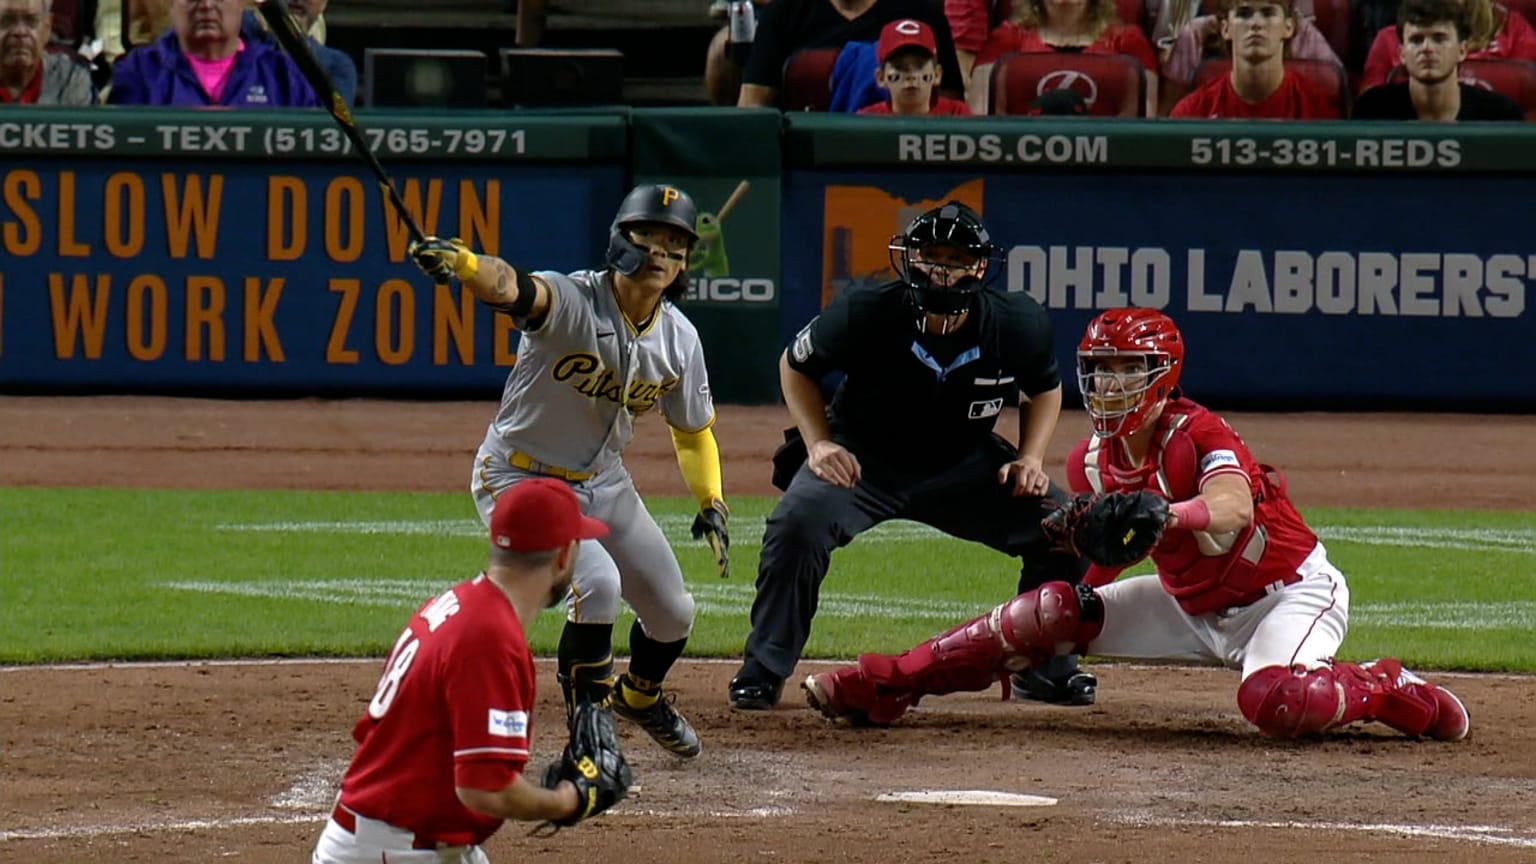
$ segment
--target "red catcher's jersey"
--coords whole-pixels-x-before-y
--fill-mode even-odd
[[[376,692],[352,733],[359,746],[342,781],[341,803],[357,814],[415,832],[418,837],[456,844],[481,843],[495,833],[503,821],[470,811],[459,801],[454,786],[502,789],[527,763],[534,696],[534,668],[524,632],[506,595],[483,573],[424,603],[412,617],[387,658]]]
[[[1173,503],[1194,498],[1210,478],[1225,474],[1245,477],[1254,498],[1254,519],[1245,529],[1220,535],[1176,529],[1167,531],[1150,555],[1163,586],[1187,614],[1198,615],[1256,601],[1269,590],[1298,580],[1297,569],[1316,546],[1317,539],[1285,496],[1284,483],[1273,469],[1257,463],[1242,440],[1221,417],[1183,397],[1169,401],[1160,417],[1144,464],[1132,468],[1115,440],[1091,437],[1076,444],[1065,463],[1072,491],[1151,490]],[[1088,581],[1100,585],[1114,578],[1095,567]]]

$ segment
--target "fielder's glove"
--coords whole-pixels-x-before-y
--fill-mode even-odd
[[[548,766],[543,779],[543,787],[552,789],[564,780],[575,784],[579,800],[578,808],[569,816],[546,823],[556,828],[570,826],[603,812],[625,798],[633,780],[631,770],[622,754],[612,712],[608,709],[586,701],[574,705],[570,728],[570,739],[560,760]]]
[[[1123,568],[1144,558],[1155,546],[1161,537],[1169,515],[1167,501],[1155,494],[1144,490],[1133,493],[1118,491],[1105,494],[1082,493],[1044,518],[1041,523],[1044,534],[1057,547],[1081,556],[1096,564],[1111,568]]]
[[[728,555],[729,541],[727,526],[728,509],[722,500],[715,499],[702,509],[696,517],[691,527],[691,534],[694,539],[706,539],[715,556],[721,578],[729,577],[729,559]]]
[[[407,249],[408,254],[421,271],[438,283],[446,283],[452,278],[467,279],[473,276],[477,268],[476,257],[460,239],[446,239],[435,236],[427,236],[421,240],[412,242]]]

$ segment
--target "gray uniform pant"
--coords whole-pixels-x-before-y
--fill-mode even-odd
[[[605,538],[581,541],[570,593],[566,600],[567,621],[578,624],[613,624],[618,618],[621,598],[633,609],[646,635],[658,642],[668,643],[684,639],[691,633],[695,603],[685,584],[679,564],[663,532],[646,509],[623,464],[616,463],[588,480],[572,485],[585,515],[605,522],[610,529]],[[540,475],[510,466],[504,457],[483,444],[477,456],[470,484],[481,519],[488,527],[496,495],[520,480]]]
[[[1016,497],[996,480],[999,467],[1011,458],[1002,445],[980,447],[956,464],[937,471],[907,471],[869,458],[848,442],[840,441],[860,459],[864,477],[850,490],[822,481],[803,464],[766,522],[749,635],[745,643],[743,672],[751,677],[785,679],[792,673],[807,642],[832,551],[847,545],[855,536],[888,519],[910,519],[1023,560],[1018,592],[1052,580],[1078,581],[1086,568],[1077,557],[1051,551],[1038,523],[1053,505],[1035,496]],[[1053,485],[1047,495],[1057,503],[1066,500],[1063,491]]]

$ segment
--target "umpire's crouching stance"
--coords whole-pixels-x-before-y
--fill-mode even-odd
[[[956,201],[919,215],[888,247],[899,282],[842,294],[801,331],[779,360],[782,392],[798,430],[775,457],[775,484],[786,491],[767,522],[743,666],[728,687],[732,707],[758,711],[775,705],[805,646],[832,551],[882,521],[908,518],[1023,559],[1020,590],[1053,580],[1077,581],[1085,568],[1077,558],[1052,551],[1040,530],[1041,515],[1065,499],[1041,466],[1063,402],[1051,324],[1044,310],[1026,294],[989,290],[994,247],[977,213]],[[1014,682],[1024,696],[1066,704],[1090,704],[1096,682],[1069,658]],[[1004,404],[1020,405],[1019,449],[992,432]],[[829,408],[819,387],[823,377],[837,370],[845,374]]]

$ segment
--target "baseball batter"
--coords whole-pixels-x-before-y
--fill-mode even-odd
[[[489,519],[498,495],[531,477],[549,476],[571,483],[586,513],[613,526],[606,538],[585,542],[566,604],[567,620],[559,646],[559,674],[567,705],[611,699],[614,712],[634,721],[671,752],[689,758],[701,751],[697,733],[662,694],[662,681],[683,650],[693,622],[694,603],[671,547],[644,505],[621,459],[637,417],[656,408],[670,424],[681,472],[701,506],[692,535],[711,540],[723,576],[728,572],[726,517],[718,449],[711,429],[715,416],[699,333],[671,302],[686,290],[688,258],[695,240],[695,206],[686,192],[669,185],[642,185],[629,192],[612,223],[606,270],[531,273],[492,256],[477,256],[460,242],[429,237],[410,251],[423,271],[437,279],[456,278],[482,302],[512,316],[522,333],[517,362],[509,374],[500,407],[475,458],[470,486],[482,519]],[[614,681],[611,642],[622,598],[638,617],[630,633],[631,660],[626,674]]]
[[[1011,668],[1036,664],[1066,645],[1095,656],[1218,662],[1243,672],[1236,699],[1245,718],[1267,736],[1290,737],[1319,733],[1358,721],[1378,721],[1409,735],[1459,741],[1469,730],[1468,711],[1450,691],[1419,678],[1388,657],[1360,665],[1333,660],[1347,630],[1349,591],[1344,577],[1286,497],[1284,482],[1273,468],[1259,464],[1239,437],[1223,419],[1182,395],[1178,388],[1185,346],[1173,321],[1157,310],[1124,308],[1106,311],[1091,322],[1078,348],[1078,375],[1094,434],[1075,445],[1066,465],[1074,492],[1149,491],[1169,502],[1160,538],[1150,553],[1157,573],[1115,581],[1120,573],[1095,565],[1078,587],[1059,582],[1019,595],[991,612],[896,657],[866,655],[853,667],[808,678],[804,685],[811,705],[829,716],[889,723],[927,694],[984,689]]]
[[[580,514],[578,502],[565,483],[536,479],[499,498],[491,514],[489,566],[480,574],[425,602],[412,616],[387,657],[375,693],[352,731],[358,746],[343,779],[338,800],[313,852],[312,864],[445,864],[483,864],[487,859],[480,847],[506,820],[568,820],[581,814],[582,803],[572,782],[561,781],[548,788],[526,776],[536,676],[524,632],[542,609],[556,604],[567,593],[581,543],[603,536],[607,526]]]

